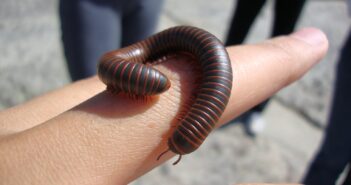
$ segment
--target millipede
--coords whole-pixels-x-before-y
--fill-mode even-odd
[[[98,75],[101,81],[107,85],[107,90],[114,93],[123,92],[135,96],[150,96],[159,94],[169,89],[171,85],[169,80],[163,73],[152,67],[157,58],[173,53],[180,52],[187,52],[194,56],[196,60],[195,64],[199,65],[200,75],[198,87],[195,92],[195,97],[184,115],[179,120],[172,134],[168,139],[168,149],[158,156],[157,160],[169,150],[179,155],[178,159],[173,164],[177,164],[181,159],[182,155],[190,153],[194,151],[201,145],[208,135],[214,128],[216,123],[222,114],[228,102],[231,93],[232,85],[232,70],[230,60],[227,52],[220,40],[210,33],[202,29],[189,26],[177,26],[158,33],[144,40],[123,48],[105,53],[101,58],[98,65]]]

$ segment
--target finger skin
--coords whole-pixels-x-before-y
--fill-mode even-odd
[[[52,111],[41,118],[34,118],[44,122],[41,124],[23,127],[29,129],[4,136],[0,141],[0,179],[4,179],[3,184],[126,184],[170,158],[173,154],[168,154],[159,161],[155,161],[157,157],[166,147],[166,140],[171,134],[170,129],[176,122],[176,117],[179,110],[189,97],[194,82],[192,67],[187,64],[190,59],[181,57],[171,59],[158,68],[171,78],[172,86],[170,90],[155,98],[151,98],[146,101],[129,99],[122,95],[115,96],[101,91],[103,87],[96,78],[87,79],[84,83],[67,86],[63,94],[68,97],[70,106],[59,105],[60,111]],[[321,34],[323,42],[316,46],[302,40],[300,36],[287,36],[274,39],[261,44],[231,47],[228,50],[234,71],[233,90],[228,106],[218,124],[218,127],[253,106],[299,78],[304,74],[326,54],[328,43],[324,35],[319,30],[314,30],[315,34]],[[18,109],[11,110],[19,116],[28,109],[36,109],[47,105],[38,99]],[[85,88],[90,89],[86,95],[76,95],[80,101],[74,100],[73,88],[80,89],[77,93],[86,92]],[[1,115],[7,124],[16,119],[10,118],[6,121],[6,115],[10,113],[5,110]],[[55,92],[45,98],[57,99],[63,95]],[[31,110],[32,114],[41,116],[39,112]],[[71,109],[74,104],[80,104]],[[64,112],[65,107],[70,110]],[[60,104],[57,100],[51,101]]]
[[[82,80],[78,82],[71,84],[59,89],[42,95],[22,104],[9,108],[0,112],[0,135],[5,135],[25,130],[42,123],[72,108],[82,102],[92,97],[106,88],[102,83],[100,83],[96,76],[91,79],[87,80]]]
[[[280,184],[274,184],[260,183],[247,183],[243,184],[235,184],[238,185],[302,185],[300,184],[286,184],[288,183]]]

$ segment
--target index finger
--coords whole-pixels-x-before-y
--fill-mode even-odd
[[[114,183],[125,184],[135,179],[163,162],[174,154],[165,156],[161,161],[156,161],[157,156],[164,150],[166,142],[164,142],[171,124],[179,109],[183,98],[187,95],[185,86],[191,86],[192,74],[182,71],[177,71],[182,73],[185,83],[180,83],[176,81],[176,85],[154,102],[153,106],[135,110],[130,105],[137,105],[137,103],[124,99],[109,96],[103,93],[98,95],[79,106],[62,114],[38,127],[20,133],[3,143],[2,151],[4,155],[0,160],[17,161],[10,157],[37,162],[26,165],[11,165],[6,169],[9,174],[22,174],[26,177],[36,176],[30,169],[34,168],[46,174],[41,177],[50,178],[59,176],[70,177],[69,179],[60,179],[71,184],[80,184],[80,179],[98,180],[93,177],[101,177],[100,182],[110,182],[108,178],[115,179]],[[233,47],[228,48],[228,52],[231,58],[234,72],[233,91],[227,108],[217,126],[223,124],[297,79],[304,74],[325,55],[328,47],[328,42],[325,36],[321,31],[314,29],[306,29],[295,34],[274,39],[261,44]],[[12,151],[10,146],[16,146],[16,150],[25,151],[31,151],[31,153],[25,153],[17,152],[15,156],[5,154]],[[89,79],[87,83],[94,85],[96,90],[101,89],[101,85],[97,85],[96,79]],[[67,169],[56,173],[55,168]],[[99,164],[98,170],[95,164]],[[85,89],[84,85],[79,87]],[[128,112],[130,116],[125,116]],[[170,74],[174,73],[168,70]]]

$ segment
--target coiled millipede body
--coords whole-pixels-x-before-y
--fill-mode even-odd
[[[225,48],[221,42],[214,36],[206,31],[198,28],[187,26],[179,26],[168,29],[137,43],[127,47],[104,54],[101,59],[98,66],[98,74],[100,79],[106,84],[109,91],[116,92],[124,92],[128,94],[139,96],[149,96],[158,94],[167,90],[170,86],[170,82],[164,74],[148,65],[145,65],[146,61],[152,63],[156,58],[170,53],[179,52],[187,52],[193,54],[200,68],[201,77],[195,95],[195,97],[186,114],[182,116],[172,135],[168,140],[168,150],[160,154],[158,159],[169,150],[179,155],[178,160],[172,164],[177,164],[180,160],[182,155],[190,153],[194,151],[200,146],[211,131],[222,114],[228,102],[231,93],[232,83],[232,73],[231,64]]]

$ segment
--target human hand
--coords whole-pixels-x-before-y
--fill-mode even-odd
[[[77,82],[32,100],[24,104],[0,112],[0,178],[4,184],[125,184],[132,181],[165,161],[174,155],[170,153],[162,157],[161,161],[156,161],[157,156],[167,148],[166,143],[171,125],[175,122],[179,110],[188,97],[192,88],[192,67],[186,63],[191,58],[180,56],[175,58],[171,58],[162,65],[156,66],[170,78],[172,83],[171,89],[156,98],[150,98],[146,101],[129,99],[122,95],[115,96],[105,92],[105,86],[95,77]],[[273,39],[260,44],[229,47],[228,52],[232,61],[233,73],[233,91],[227,107],[218,123],[217,127],[234,118],[299,78],[304,74],[325,55],[328,47],[328,42],[324,34],[314,29],[305,29],[292,35]]]
[[[239,185],[302,185],[300,184],[285,184],[287,183],[283,184],[274,184],[260,183],[248,183],[250,184],[247,183],[245,184],[236,184]]]

